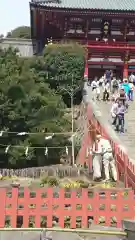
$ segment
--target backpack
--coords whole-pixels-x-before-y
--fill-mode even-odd
[[[118,87],[119,85],[117,80],[114,80],[113,85],[113,87]]]

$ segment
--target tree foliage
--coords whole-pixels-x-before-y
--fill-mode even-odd
[[[66,92],[71,92],[72,88],[75,94],[76,91],[75,97],[76,95],[78,100],[78,93],[81,97],[81,90],[82,92],[84,74],[85,56],[85,50],[82,46],[75,43],[70,43],[68,44],[50,44],[45,48],[44,53],[44,59],[45,65],[44,70],[45,68],[47,75],[48,73],[48,82],[51,88],[55,89],[56,90],[61,93],[66,104],[69,105],[70,95]]]
[[[44,61],[42,57],[34,57],[30,59],[19,58],[16,50],[10,48],[6,50],[0,49],[0,121],[1,131],[5,131],[0,138],[0,167],[20,167],[37,166],[58,163],[62,152],[62,148],[53,148],[56,147],[63,147],[63,151],[65,151],[64,145],[69,145],[68,138],[70,137],[66,135],[56,135],[50,140],[45,140],[45,134],[54,132],[61,133],[70,131],[71,127],[71,122],[68,122],[64,115],[65,105],[60,95],[56,94],[54,90],[50,89],[44,74],[42,74],[43,66],[39,64]],[[39,133],[37,134],[27,134],[23,136],[18,136],[15,132],[24,132]],[[48,149],[48,155],[45,155],[45,147],[52,146],[52,149]],[[29,146],[28,156],[25,156],[25,147]],[[6,146],[10,146],[7,155],[5,152]],[[29,148],[31,147],[39,147],[37,148]],[[13,147],[17,145],[19,147]]]
[[[28,26],[21,26],[16,28],[10,32],[7,33],[7,38],[19,38],[30,39],[31,37],[31,28]]]
[[[75,43],[71,43],[69,44],[49,44],[44,50],[44,58],[46,63],[46,67],[49,73],[55,82],[57,82],[57,86],[61,87],[61,83],[64,87],[72,86],[70,80],[72,80],[72,75],[74,78],[74,85],[78,85],[78,82],[81,82],[82,78],[83,78],[85,58],[85,49],[81,46]]]

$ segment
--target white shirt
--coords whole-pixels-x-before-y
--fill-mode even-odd
[[[128,78],[133,82],[135,79],[135,75],[133,74],[130,74],[132,75]]]
[[[134,87],[133,83],[129,83],[129,86],[131,90],[134,90]]]
[[[106,83],[103,83],[103,91],[107,90],[105,91],[110,92],[110,84],[108,83],[104,84]]]
[[[93,88],[97,88],[98,86],[98,82],[94,80],[93,82],[92,80],[91,87]]]
[[[100,83],[103,83],[104,81],[104,77],[101,77],[99,80]]]
[[[115,103],[112,105],[111,112],[112,117],[116,117],[117,112],[118,108],[118,103]]]
[[[102,149],[101,140],[98,141],[97,139],[96,143],[93,144],[93,153],[98,154],[102,154]],[[97,149],[99,150],[96,150],[96,146],[97,144]]]
[[[112,148],[109,140],[101,138],[103,139],[100,140],[102,148],[102,152],[103,154],[107,152],[112,152]]]
[[[98,150],[95,150],[96,146],[95,142],[93,145],[93,153],[98,154],[102,154],[106,152],[112,152],[112,148],[110,143],[109,140],[102,138],[98,141],[97,140],[97,144]]]

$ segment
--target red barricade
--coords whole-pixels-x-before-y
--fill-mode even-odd
[[[135,218],[135,208],[134,210],[135,203],[134,192],[130,191],[124,192],[120,190],[96,190],[96,191],[84,189],[75,189],[71,192],[67,192],[63,189],[43,188],[38,189],[35,191],[31,192],[28,188],[24,188],[24,191],[13,188],[10,193],[7,194],[7,189],[0,189],[0,228],[7,227],[11,227],[15,228],[19,226],[24,228],[31,227],[53,227],[54,221],[59,226],[63,228],[65,227],[76,228],[89,228],[91,221],[95,224],[99,224],[109,226],[114,226],[121,227],[121,222],[124,218],[133,219]]]

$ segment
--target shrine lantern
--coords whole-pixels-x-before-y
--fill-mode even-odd
[[[128,50],[122,57],[122,61],[125,63],[128,63],[130,61],[130,57],[129,52]]]
[[[102,31],[102,38],[108,38],[110,34],[111,30],[111,28],[110,30],[111,25],[109,21],[105,21],[103,22]]]

